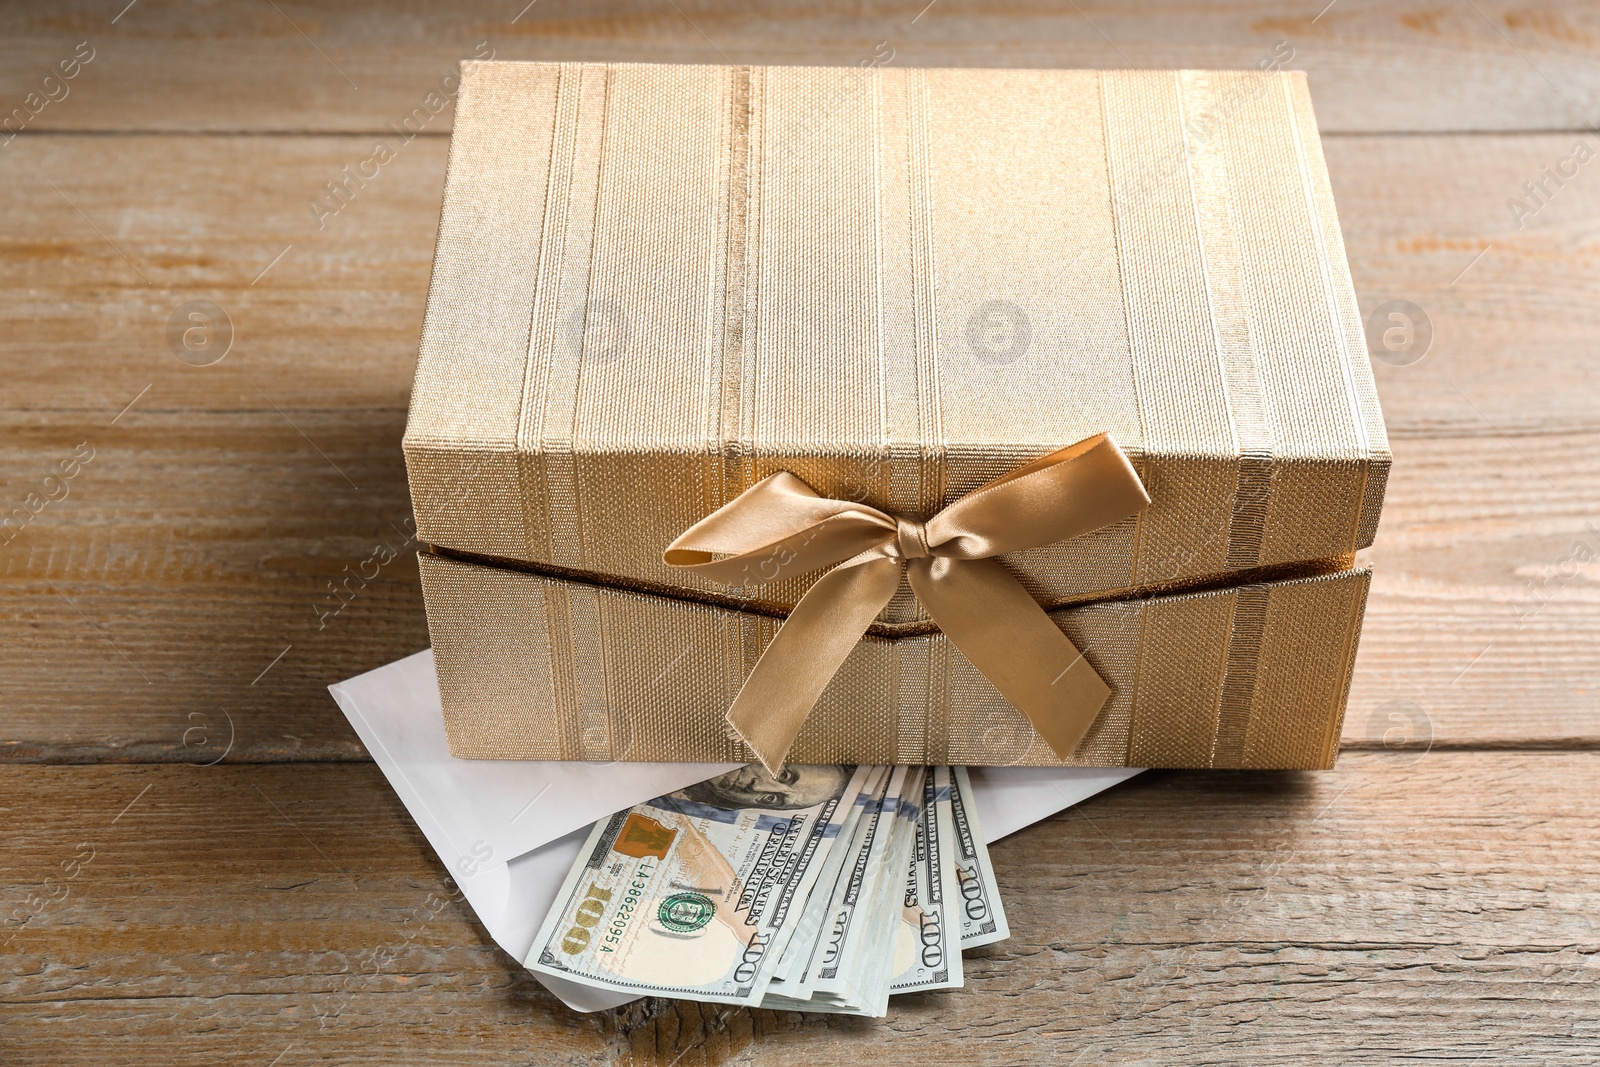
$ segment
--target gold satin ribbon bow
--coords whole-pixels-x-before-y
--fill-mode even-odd
[[[1011,573],[991,557],[1077,537],[1136,514],[1150,499],[1124,452],[1103,433],[1024,465],[968,494],[923,523],[895,516],[866,505],[822,497],[787,471],[770,475],[684,532],[663,553],[664,562],[733,585],[760,584],[833,565],[833,569],[810,587],[771,641],[726,714],[729,726],[775,773],[821,693],[898,587],[903,573],[933,621],[1008,701],[1019,709],[1058,757],[1068,756],[1094,722],[1111,689]]]

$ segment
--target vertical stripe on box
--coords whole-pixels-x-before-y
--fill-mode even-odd
[[[582,504],[574,447],[578,426],[578,405],[590,311],[591,269],[596,228],[610,72],[610,65],[582,64],[573,72],[574,90],[565,94],[564,133],[566,156],[559,178],[562,195],[551,195],[552,208],[560,204],[559,243],[549,247],[548,268],[542,270],[535,315],[541,346],[530,349],[530,359],[543,358],[546,370],[536,447],[544,459],[543,498],[549,529],[548,559],[559,566],[584,567],[580,511]]]
[[[942,765],[950,762],[951,745],[950,734],[952,679],[949,642],[941,633],[922,639],[926,643],[928,660],[926,701],[928,720],[925,736],[925,753],[928,763]]]
[[[1179,73],[1179,104],[1188,160],[1189,186],[1210,305],[1217,361],[1227,397],[1238,458],[1224,564],[1231,570],[1258,566],[1273,472],[1274,438],[1265,406],[1242,281],[1244,265],[1237,243],[1224,140],[1228,135],[1228,124],[1222,121],[1232,101],[1251,89],[1260,92],[1270,75],[1195,71]]]
[[[1256,682],[1261,656],[1261,640],[1266,621],[1270,590],[1267,585],[1242,586],[1234,597],[1231,624],[1227,637],[1226,667],[1218,701],[1217,728],[1209,765],[1215,767],[1236,767],[1242,764],[1256,689]]]
[[[727,121],[726,235],[725,239],[720,368],[718,372],[716,468],[715,488],[718,497],[705,501],[706,514],[738,495],[744,487],[742,428],[747,350],[746,325],[750,299],[750,230],[753,202],[753,175],[761,157],[752,153],[752,116],[758,105],[758,83],[751,67],[745,66],[729,70]]]
[[[892,686],[896,716],[894,743],[896,762],[925,764],[930,762],[927,742],[929,725],[929,638],[913,638],[886,642],[887,658],[894,671]]]
[[[570,593],[576,586],[572,583],[540,581],[544,601],[548,656],[551,666],[552,714],[559,727],[557,738],[561,760],[581,759],[580,718],[573,659]]]
[[[573,583],[568,587],[569,665],[572,674],[579,759],[594,761],[616,758],[608,690],[606,683],[607,655],[598,590],[592,586]]]
[[[1235,486],[1237,449],[1228,408],[1227,388],[1216,358],[1217,343],[1195,203],[1190,191],[1188,147],[1181,119],[1176,73],[1121,71],[1100,76],[1121,281],[1145,453],[1141,472],[1153,502],[1138,518],[1140,554],[1135,564],[1134,584],[1159,584],[1185,576],[1220,572],[1227,548],[1215,533],[1202,539],[1195,532],[1226,530]]]
[[[918,237],[918,191],[912,176],[913,130],[909,95],[913,72],[890,70],[867,74],[873,96],[873,143],[874,161],[872,277],[875,288],[876,320],[874,331],[880,371],[878,385],[882,427],[873,443],[879,451],[871,463],[885,467],[863,487],[887,502],[890,512],[911,516],[925,515],[922,497],[925,483],[919,410],[922,387],[916,316],[917,294],[913,247]],[[917,617],[922,613],[903,584],[885,613],[888,618]]]
[[[910,193],[910,242],[917,381],[917,436],[921,449],[919,513],[931,516],[945,505],[947,469],[938,350],[938,276],[929,161],[929,92],[926,73],[920,69],[906,72]]]

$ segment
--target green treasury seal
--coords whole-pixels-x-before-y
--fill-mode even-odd
[[[658,919],[667,930],[674,933],[689,933],[700,929],[708,924],[714,915],[715,907],[713,901],[705,895],[695,892],[684,892],[670,895],[662,901],[658,909]]]

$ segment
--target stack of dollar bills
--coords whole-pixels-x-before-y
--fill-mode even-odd
[[[961,987],[963,980],[961,950],[1003,940],[1009,933],[964,767],[788,766],[776,775],[751,765],[627,809],[595,824],[538,933],[526,963],[532,970],[603,989],[738,1005],[883,1017],[893,994]]]

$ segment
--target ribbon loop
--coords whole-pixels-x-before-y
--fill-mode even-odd
[[[1074,538],[1136,514],[1150,499],[1124,452],[1104,433],[1028,463],[961,498],[925,522],[888,514],[866,505],[827,499],[786,471],[769,476],[694,525],[664,550],[663,561],[733,585],[759,584],[827,567],[834,568],[812,585],[771,641],[727,712],[729,727],[775,772],[831,679],[906,576],[915,595],[946,636],[1030,722],[1056,755],[1065,759],[1087,733],[1112,690],[1011,573],[990,557]]]

